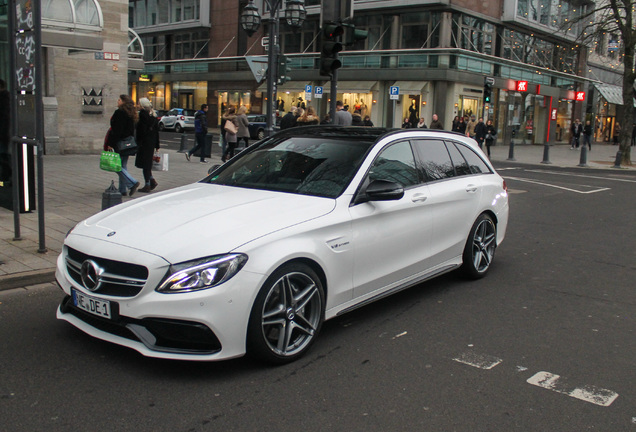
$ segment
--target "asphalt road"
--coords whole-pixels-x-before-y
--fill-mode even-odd
[[[0,416],[3,430],[12,431],[409,431],[636,431],[636,313],[636,264],[634,219],[636,175],[620,171],[567,170],[549,167],[533,168],[501,163],[499,167],[510,189],[511,220],[506,239],[487,278],[469,283],[452,273],[327,322],[309,354],[295,364],[269,368],[246,358],[216,363],[192,363],[147,359],[131,350],[95,340],[54,317],[62,292],[51,284],[0,293],[1,378],[0,383]]]

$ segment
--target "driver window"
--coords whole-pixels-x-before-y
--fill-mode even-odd
[[[369,180],[385,180],[400,184],[404,188],[419,184],[419,180],[414,157],[409,141],[404,141],[392,145],[386,148],[379,154],[370,170],[369,175]]]

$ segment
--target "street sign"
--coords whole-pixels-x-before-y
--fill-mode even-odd
[[[493,87],[495,83],[495,79],[492,77],[485,77],[484,82],[484,83],[493,85]]]
[[[307,101],[311,101],[312,99],[312,93],[313,89],[312,85],[306,85],[305,88],[305,100]]]
[[[268,60],[267,56],[246,56],[245,58],[257,82],[261,82],[266,76],[267,71],[268,67]]]
[[[317,99],[321,99],[323,95],[323,87],[321,86],[316,86],[315,89],[315,96]]]
[[[261,44],[264,48],[265,47],[269,45],[269,37],[267,36],[263,36],[261,40]]]
[[[390,94],[390,99],[393,100],[398,100],[399,98],[399,87],[397,86],[390,86],[389,92]]]

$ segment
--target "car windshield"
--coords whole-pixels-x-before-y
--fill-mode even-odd
[[[196,112],[196,110],[190,109],[185,109],[182,111],[182,115],[187,116],[195,116]]]
[[[221,171],[206,179],[209,183],[224,185],[285,192],[331,198],[335,198],[342,194],[352,179],[374,141],[327,137],[289,137],[281,140],[274,138],[264,142],[256,148],[242,155],[230,164],[222,167]]]

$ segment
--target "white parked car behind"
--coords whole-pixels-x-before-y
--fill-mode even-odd
[[[100,213],[78,224],[68,235],[58,261],[56,277],[65,294],[56,316],[95,337],[132,348],[147,356],[171,359],[218,360],[253,354],[269,362],[285,363],[304,355],[319,334],[323,321],[455,269],[474,279],[484,276],[492,266],[496,248],[505,237],[509,211],[506,184],[473,140],[460,134],[424,129],[390,130],[377,128],[310,126],[285,130],[244,151],[200,182],[127,202]]]
[[[163,131],[169,129],[173,130],[178,133],[180,133],[186,129],[194,129],[194,118],[197,110],[191,109],[173,108],[163,115],[159,120],[159,129]]]

